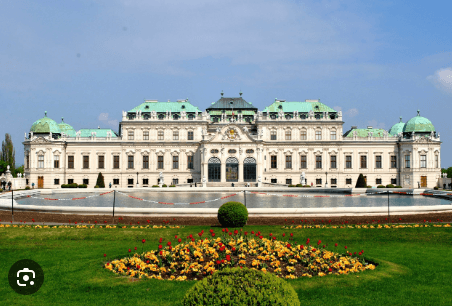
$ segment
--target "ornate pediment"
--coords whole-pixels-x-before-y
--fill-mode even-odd
[[[423,137],[419,137],[413,142],[418,143],[433,143],[434,141],[428,136],[421,136]]]
[[[225,132],[223,132],[222,140],[229,140],[233,141],[237,140],[241,140],[241,137],[238,128],[234,127],[228,127]]]
[[[219,126],[216,130],[216,131],[215,135],[208,141],[210,142],[254,142],[254,140],[249,134],[249,130],[247,129],[244,130],[238,126],[234,124],[229,124],[231,125],[224,126],[220,128]]]
[[[51,141],[41,136],[34,138],[31,142],[31,143],[36,144],[40,144],[47,143],[45,144],[51,143]]]

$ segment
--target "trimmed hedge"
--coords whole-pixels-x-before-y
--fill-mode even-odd
[[[246,207],[242,203],[238,202],[231,201],[223,204],[219,209],[217,217],[221,225],[225,227],[242,227],[246,224],[248,217],[248,211]]]
[[[289,187],[296,187],[296,185],[294,185],[290,184],[290,185],[287,186]]]
[[[62,183],[61,188],[76,188],[78,187],[77,183],[73,183],[71,184],[63,184]]]
[[[151,187],[155,188],[160,186],[159,185],[154,185]]]
[[[206,305],[270,305],[299,306],[300,302],[297,294],[292,286],[283,279],[279,278],[272,274],[246,268],[235,268],[226,268],[211,275],[198,282],[191,288],[187,292],[184,297],[183,306]]]
[[[165,184],[163,184],[162,187],[167,187],[167,185]]]
[[[78,188],[87,188],[87,185],[85,184],[82,184],[78,185]]]
[[[358,178],[357,183],[356,182],[355,188],[366,188],[366,184],[363,174],[360,174]]]
[[[393,184],[389,184],[385,186],[387,187],[385,188],[395,188]]]
[[[175,185],[171,185],[168,187],[177,187]]]
[[[402,186],[398,186],[398,185],[393,188],[402,188]]]
[[[385,188],[385,186],[383,185],[378,185],[377,188]]]
[[[27,187],[26,185],[25,190],[30,190],[32,188],[28,186]]]

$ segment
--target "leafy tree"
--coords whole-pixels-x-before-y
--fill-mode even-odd
[[[19,173],[24,174],[24,165],[22,165],[14,169],[14,171],[12,171],[13,176],[16,177],[17,177],[17,176]]]
[[[1,160],[0,161],[0,175],[6,172],[7,168],[7,164],[8,165],[5,161]]]
[[[10,167],[11,172],[13,172],[15,168],[15,151],[10,134],[6,133],[5,135],[5,139],[2,143],[2,150],[0,156],[0,160],[6,162]]]
[[[367,187],[365,179],[363,175],[364,174],[360,174],[357,181],[355,188],[365,188]]]
[[[444,168],[442,168],[441,171],[443,173],[447,173],[447,177],[450,178],[452,178],[452,167],[450,167],[446,169]]]
[[[102,174],[100,172],[97,179],[96,185],[100,187],[98,188],[105,188],[104,178]]]

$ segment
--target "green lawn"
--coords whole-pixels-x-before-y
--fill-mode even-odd
[[[127,278],[117,276],[101,267],[105,261],[126,256],[128,249],[137,246],[140,252],[142,245],[141,240],[146,238],[145,249],[156,249],[160,236],[167,240],[177,235],[184,237],[211,228],[198,226],[179,229],[56,229],[0,228],[0,304],[5,305],[156,305],[180,305],[185,293],[195,282],[179,282],[152,280],[143,280],[132,282]],[[333,250],[335,242],[339,244],[338,250],[343,251],[346,244],[351,252],[364,250],[365,257],[380,264],[376,270],[351,275],[305,278],[288,281],[297,292],[302,305],[452,305],[452,228],[355,229],[302,229],[284,230],[277,226],[248,226],[245,231],[259,230],[265,235],[271,232],[280,238],[283,232],[288,233],[293,232],[295,241],[304,243],[308,237],[315,244],[319,239]],[[29,296],[17,295],[9,286],[7,276],[9,268],[18,260],[26,258],[34,260],[40,264],[45,274],[45,283],[38,292]],[[214,228],[219,235],[220,228]]]

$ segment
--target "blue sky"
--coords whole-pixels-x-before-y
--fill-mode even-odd
[[[344,131],[352,125],[377,127],[388,129],[402,116],[404,123],[416,114],[417,109],[433,123],[442,140],[442,167],[452,166],[452,137],[450,119],[452,112],[452,57],[451,20],[452,1],[204,1],[89,0],[69,1],[6,1],[0,2],[0,140],[6,132],[11,134],[16,148],[16,162],[23,164],[23,139],[33,123],[48,111],[48,116],[59,123],[62,117],[76,129],[102,127],[117,130],[122,110],[130,110],[147,98],[163,101],[189,98],[193,104],[203,109],[219,98],[223,89],[226,96],[237,96],[242,89],[243,97],[261,110],[276,98],[291,101],[320,98],[324,104],[344,111]]]

